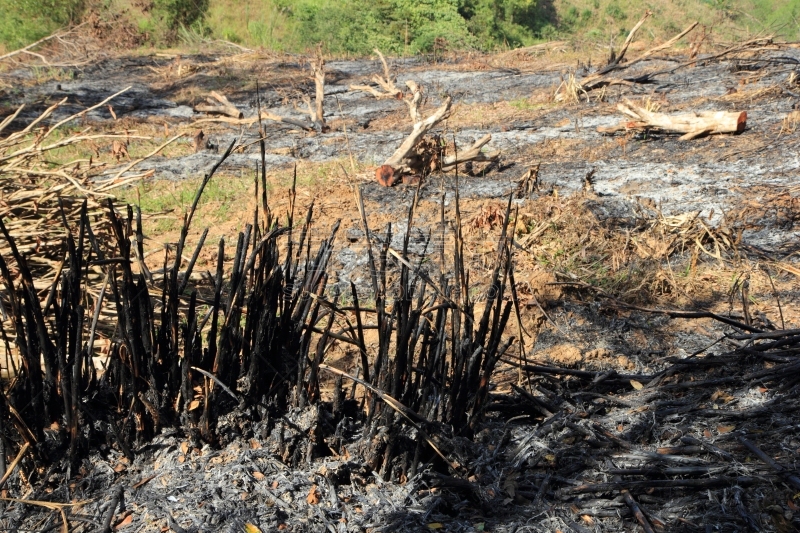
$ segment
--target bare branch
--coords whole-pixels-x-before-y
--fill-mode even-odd
[[[403,161],[413,149],[420,139],[437,124],[449,116],[452,102],[451,98],[447,97],[441,106],[431,115],[427,119],[416,121],[411,132],[394,154],[383,163],[396,169],[404,167]],[[418,109],[411,104],[408,105],[413,117],[416,112],[417,119],[420,118]],[[415,96],[416,100],[418,104],[418,97]]]
[[[492,161],[497,159],[500,155],[500,151],[487,152],[483,152],[482,149],[492,138],[491,134],[487,133],[470,147],[453,155],[445,157],[442,163],[442,171],[448,171],[453,169],[456,165],[470,161]]]

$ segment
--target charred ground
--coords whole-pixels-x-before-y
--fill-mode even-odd
[[[16,257],[4,240],[6,335],[53,366],[41,379],[49,394],[36,395],[34,364],[8,363],[3,425],[8,497],[40,503],[4,502],[3,528],[38,531],[63,527],[60,507],[74,530],[117,530],[242,531],[249,522],[263,530],[330,531],[617,531],[648,527],[665,531],[797,530],[798,390],[797,233],[798,212],[797,47],[762,43],[659,76],[650,83],[606,88],[556,102],[572,78],[592,75],[573,52],[537,48],[499,55],[391,61],[400,83],[410,78],[425,86],[429,111],[447,94],[455,98],[454,114],[438,132],[450,151],[489,133],[501,159],[424,177],[420,186],[380,187],[372,171],[401,143],[410,125],[404,103],[348,90],[381,70],[378,61],[328,61],[326,133],[309,133],[267,122],[263,157],[257,127],[210,122],[191,109],[212,90],[220,91],[249,118],[262,106],[282,116],[303,118],[293,105],[313,90],[304,57],[221,53],[111,57],[36,78],[25,68],[5,72],[4,116],[27,106],[2,134],[7,139],[66,96],[48,124],[90,107],[129,85],[133,88],[79,119],[96,131],[129,135],[126,150],[134,161],[181,132],[187,135],[128,171],[133,188],[116,188],[113,146],[104,139],[86,151],[107,164],[81,181],[83,188],[117,193],[114,211],[94,195],[83,218],[78,201],[67,213],[73,247],[62,228],[38,248],[24,225],[12,226],[8,217],[59,224],[60,212],[41,177],[23,175],[37,201],[12,201],[6,207],[7,236],[32,244]],[[625,97],[667,113],[706,110],[747,111],[749,128],[742,133],[683,141],[656,131],[603,136],[595,130],[622,120],[614,106]],[[110,281],[93,351],[82,352],[105,273]],[[235,138],[236,145],[207,185],[190,226],[182,224],[200,184]],[[678,55],[639,62],[626,77],[667,70],[687,60]],[[190,137],[200,128],[211,142],[194,154]],[[95,246],[87,235],[91,226],[107,237]],[[121,204],[141,205],[142,223]],[[339,379],[326,365],[364,380]],[[52,251],[53,262],[35,260],[42,250]],[[205,226],[207,242],[191,260]],[[755,449],[784,466],[769,466]],[[215,243],[228,237],[222,257]],[[82,154],[59,153],[62,162]]]

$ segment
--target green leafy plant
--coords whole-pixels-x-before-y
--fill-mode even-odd
[[[61,27],[66,26],[79,20],[84,10],[84,0],[0,0],[0,41],[10,48],[17,48],[46,36]]]

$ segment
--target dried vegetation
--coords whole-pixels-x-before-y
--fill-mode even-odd
[[[415,129],[389,163],[437,170],[456,168],[454,198],[435,202],[435,228],[418,235],[421,184],[404,219],[376,227],[361,195],[363,187],[346,180],[334,186],[353,185],[351,208],[367,253],[368,292],[334,283],[340,224],[317,223],[326,199],[321,188],[303,211],[295,177],[280,210],[267,182],[263,125],[259,130],[260,159],[244,228],[234,240],[208,244],[208,229],[190,246],[202,197],[236,146],[232,143],[192,196],[174,242],[159,251],[155,269],[139,211],[114,204],[110,191],[143,175],[122,177],[139,159],[97,181],[105,167],[91,159],[53,165],[46,153],[94,138],[85,130],[53,138],[66,121],[46,129],[37,122],[6,135],[14,116],[0,124],[0,183],[4,197],[0,262],[6,355],[0,410],[0,489],[5,490],[0,517],[3,528],[46,530],[205,529],[331,531],[511,530],[695,531],[712,524],[721,531],[796,528],[800,481],[796,477],[800,333],[787,325],[781,299],[799,273],[787,253],[777,258],[743,244],[742,233],[764,224],[790,227],[798,221],[797,191],[764,191],[768,202],[746,204],[713,223],[696,213],[668,217],[652,205],[640,205],[632,218],[602,217],[592,171],[585,176],[583,192],[568,197],[543,189],[533,165],[507,200],[461,200],[456,147],[421,133],[420,88],[409,85],[408,107]],[[632,349],[627,352],[575,340],[580,320],[650,345],[668,318],[692,321],[680,333],[691,337],[700,328],[717,340],[680,357]],[[381,98],[397,89],[384,60],[384,76],[375,78]],[[324,131],[321,94],[307,110],[316,129]],[[317,93],[325,93],[321,59],[314,68]],[[590,94],[585,83],[570,79],[575,95]],[[471,155],[483,163],[482,138]],[[130,135],[104,134],[104,138],[123,143]],[[120,144],[115,155],[127,160],[128,147]],[[448,101],[433,114],[450,112]]]

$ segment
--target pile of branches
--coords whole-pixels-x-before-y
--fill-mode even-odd
[[[12,335],[21,363],[0,398],[0,476],[21,490],[23,483],[53,482],[52,472],[62,472],[67,480],[82,459],[101,445],[114,446],[133,461],[136,449],[166,428],[178,429],[188,436],[217,446],[231,438],[220,421],[231,413],[252,416],[275,425],[288,413],[313,407],[318,417],[312,430],[282,444],[288,463],[304,463],[322,454],[345,404],[355,405],[355,385],[346,394],[344,380],[358,385],[363,393],[358,418],[365,423],[366,444],[379,426],[390,426],[396,442],[406,442],[411,453],[397,446],[367,447],[375,461],[395,466],[395,475],[412,470],[422,461],[437,460],[443,472],[458,473],[461,466],[447,459],[447,434],[471,435],[482,416],[495,366],[514,340],[503,335],[513,305],[505,296],[509,290],[510,250],[505,230],[498,243],[490,296],[479,313],[470,298],[459,229],[455,237],[455,279],[442,275],[436,280],[408,257],[410,230],[405,234],[403,250],[391,249],[391,224],[376,253],[362,202],[361,215],[368,246],[374,308],[364,308],[355,287],[351,285],[352,307],[338,306],[339,294],[328,287],[328,266],[338,228],[337,223],[315,251],[310,244],[313,204],[298,225],[293,206],[282,227],[267,206],[265,166],[261,171],[262,204],[230,250],[224,239],[218,245],[216,274],[210,286],[192,282],[192,273],[208,232],[203,233],[188,262],[182,260],[195,210],[204,188],[234,148],[234,141],[200,186],[172,253],[166,250],[164,276],[156,281],[145,265],[140,214],[132,208],[118,210],[109,199],[104,210],[110,232],[108,241],[97,240],[88,200],[80,206],[77,225],[63,224],[65,267],[56,274],[49,299],[43,303],[35,289],[37,280],[8,226],[0,221],[0,232],[9,252],[0,254],[0,273],[4,282],[3,305],[8,314],[2,334]],[[354,375],[325,365],[326,353],[342,342],[358,350],[358,368]],[[89,271],[92,266],[101,268],[106,279],[98,293],[89,289]],[[102,335],[112,340],[107,358],[96,361],[95,340]],[[401,296],[390,300],[387,279],[389,269],[397,272]],[[335,382],[333,403],[322,402],[323,375]],[[377,330],[377,351],[367,350],[366,330]],[[104,306],[114,308],[113,319],[98,321]],[[229,275],[225,274],[226,259],[234,257]],[[410,209],[407,228],[412,227],[414,208]],[[333,327],[343,321],[348,325],[340,331]],[[5,459],[17,456],[8,468]]]
[[[102,200],[113,196],[108,192],[113,188],[130,182],[130,178],[112,183],[100,184],[94,180],[107,168],[105,164],[94,160],[94,156],[62,162],[54,162],[52,155],[74,145],[97,145],[98,141],[111,141],[114,150],[127,153],[127,141],[138,137],[125,134],[94,134],[88,126],[77,132],[70,129],[72,123],[93,110],[105,106],[123,90],[91,107],[53,123],[53,115],[66,103],[66,98],[51,106],[23,128],[14,130],[20,122],[20,116],[26,108],[24,104],[0,122],[0,216],[20,253],[27,256],[29,269],[44,281],[44,273],[62,269],[64,256],[64,225],[74,227],[79,222],[82,199],[86,198],[86,216],[93,220],[95,233],[102,234],[108,226],[101,209]],[[0,253],[8,257],[11,252],[10,242],[0,243]]]
[[[649,10],[644,15],[631,30],[621,47],[616,51],[612,49],[607,63],[602,67],[578,80],[573,75],[563,82],[556,92],[556,101],[572,100],[577,101],[584,97],[589,101],[589,93],[596,90],[604,90],[608,87],[615,86],[633,87],[656,82],[659,76],[664,76],[685,68],[701,65],[727,58],[746,55],[754,49],[772,45],[772,36],[759,37],[736,44],[718,52],[701,57],[699,52],[707,37],[706,29],[694,40],[690,47],[689,56],[686,60],[665,68],[625,76],[623,72],[632,67],[655,57],[657,53],[671,48],[681,39],[693,31],[699,23],[693,22],[677,35],[665,42],[651,48],[631,59],[626,58],[626,54],[637,32],[652,14]]]

